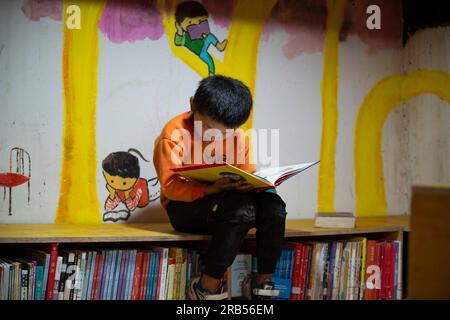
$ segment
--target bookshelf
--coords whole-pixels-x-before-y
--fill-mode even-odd
[[[16,224],[0,225],[0,243],[85,243],[118,242],[144,242],[195,241],[208,240],[209,236],[190,234],[175,232],[169,223],[121,223],[119,224],[79,225],[47,224]],[[285,238],[300,238],[335,236],[376,234],[383,233],[400,234],[409,230],[409,216],[389,216],[385,217],[357,218],[355,229],[322,229],[314,227],[314,219],[286,220]],[[251,229],[247,237],[254,238],[255,230]]]
[[[158,223],[129,223],[86,225],[54,224],[0,224],[0,253],[14,252],[18,249],[27,247],[28,245],[45,246],[59,247],[62,251],[85,250],[102,250],[103,262],[109,264],[106,260],[111,249],[124,249],[129,251],[133,248],[143,252],[154,246],[172,247],[187,248],[203,251],[206,247],[209,236],[182,233],[174,231],[170,223],[160,222]],[[406,249],[408,238],[410,220],[408,216],[387,216],[383,217],[374,217],[356,218],[356,228],[348,229],[314,228],[314,219],[292,220],[286,220],[285,237],[286,241],[299,243],[336,242],[342,242],[341,240],[357,241],[363,237],[369,240],[400,240],[401,245]],[[403,299],[407,295],[406,280],[407,273],[406,269],[407,263],[406,250],[402,250],[403,269],[400,283]],[[246,243],[254,245],[255,228],[248,233]],[[102,287],[101,295],[97,296],[97,290],[93,296],[104,300],[103,292],[110,292]],[[171,279],[176,269],[172,269],[172,274],[167,270],[167,277]],[[141,266],[147,270],[149,258],[147,258],[147,266],[143,261]],[[173,292],[172,287],[168,287],[168,292]],[[173,283],[166,280],[161,280],[165,283]],[[142,284],[147,283],[146,277]],[[136,300],[146,299],[141,297]],[[95,284],[95,289],[99,285]]]

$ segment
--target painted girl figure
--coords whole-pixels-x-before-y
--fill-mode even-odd
[[[142,208],[148,205],[149,202],[157,199],[159,197],[149,196],[148,183],[150,180],[154,182],[153,186],[158,183],[157,178],[148,180],[140,177],[139,159],[130,152],[136,152],[144,161],[148,162],[137,149],[129,149],[128,152],[120,151],[109,154],[102,162],[103,174],[106,181],[106,187],[109,192],[109,195],[105,203],[105,212],[103,216],[103,221],[111,221],[115,222],[119,220],[128,220],[132,211],[138,208]],[[115,210],[121,203],[125,205],[126,209],[119,210]]]

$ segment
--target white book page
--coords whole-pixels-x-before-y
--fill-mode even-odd
[[[280,178],[286,175],[288,175],[292,173],[300,172],[308,168],[317,163],[319,162],[317,161],[315,162],[311,162],[293,165],[284,166],[280,167],[268,168],[260,170],[253,174],[257,176],[267,180],[273,184]]]

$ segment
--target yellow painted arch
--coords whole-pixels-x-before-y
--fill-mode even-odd
[[[450,74],[446,72],[433,70],[419,70],[406,75],[395,74],[383,79],[377,83],[366,97],[359,110],[355,126],[354,147],[355,176],[356,210],[357,216],[374,216],[387,213],[387,205],[384,182],[383,161],[381,152],[383,127],[386,119],[393,110],[409,99],[418,95],[427,93],[434,94],[450,104]]]

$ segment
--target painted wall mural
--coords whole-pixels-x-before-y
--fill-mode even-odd
[[[203,5],[196,1],[187,1],[178,4],[175,10],[175,24],[176,30],[174,42],[176,46],[183,46],[199,57],[208,67],[208,75],[215,75],[215,65],[211,55],[207,52],[211,45],[221,52],[225,51],[227,44],[227,38],[220,42],[217,38],[210,30],[208,20],[208,16],[209,14]]]
[[[158,40],[164,35],[164,28],[162,24],[162,16],[160,11],[156,7],[156,1],[152,0],[147,1],[139,0],[112,0],[107,1],[99,25],[99,30],[112,42],[118,44],[126,42],[133,42],[145,40]]]
[[[22,15],[34,23],[49,18],[55,23],[64,24],[61,62],[63,107],[62,150],[59,196],[55,219],[55,223],[94,223],[128,221],[158,198],[159,183],[152,173],[141,175],[139,161],[147,161],[138,149],[147,154],[152,148],[151,140],[143,147],[121,151],[110,152],[101,162],[98,158],[97,114],[99,106],[99,66],[103,48],[101,40],[128,50],[144,44],[149,59],[153,59],[151,47],[163,44],[171,63],[182,61],[179,71],[198,79],[213,74],[222,74],[238,78],[248,85],[257,102],[270,92],[256,92],[258,69],[262,65],[275,63],[266,58],[260,61],[261,48],[274,48],[273,52],[281,54],[286,63],[303,63],[303,58],[319,55],[322,62],[314,70],[321,75],[318,112],[321,118],[320,157],[321,163],[318,174],[317,211],[336,211],[336,189],[341,187],[336,182],[338,168],[336,161],[343,117],[347,119],[348,107],[341,98],[353,93],[343,91],[343,75],[341,51],[344,44],[357,42],[359,51],[362,47],[367,59],[376,59],[377,55],[389,52],[401,52],[406,42],[403,27],[412,34],[429,25],[416,22],[403,25],[402,14],[409,11],[400,0],[269,0],[191,1],[169,0],[104,0],[98,1],[76,0],[26,0],[21,4]],[[388,73],[367,86],[362,93],[363,100],[356,102],[358,112],[346,121],[354,126],[352,137],[346,137],[353,144],[353,158],[354,194],[354,207],[357,216],[371,216],[389,213],[383,165],[383,128],[392,112],[413,97],[424,94],[433,94],[449,104],[450,83],[448,70],[423,69]],[[370,31],[366,26],[367,5],[377,5],[382,9],[383,29]],[[69,29],[66,24],[67,9],[72,5],[80,6],[82,14],[82,29]],[[243,126],[244,130],[254,126],[253,114]],[[448,25],[443,17],[438,25]],[[0,186],[11,189],[0,179]],[[258,103],[255,103],[254,113],[258,113]],[[125,146],[118,146],[116,150],[126,150]],[[97,180],[101,171],[104,181]],[[297,101],[298,108],[302,107],[302,101]]]
[[[419,70],[405,75],[397,74],[381,80],[368,94],[360,108],[355,128],[354,143],[356,202],[356,208],[359,216],[377,216],[380,212],[387,213],[387,208],[381,147],[382,141],[382,130],[385,122],[390,113],[404,102],[418,95],[429,93],[433,94],[450,104],[450,73],[434,70]]]
[[[159,199],[160,186],[157,176],[150,179],[142,178],[140,174],[139,158],[131,153],[137,154],[143,161],[149,163],[138,150],[132,148],[127,151],[114,152],[108,155],[102,162],[102,170],[106,183],[106,188],[109,194],[105,202],[105,212],[103,215],[103,222],[109,221],[116,222],[120,220],[126,221],[130,218],[131,212],[138,208],[144,208],[152,201]],[[149,192],[149,182],[152,190],[153,191]]]

